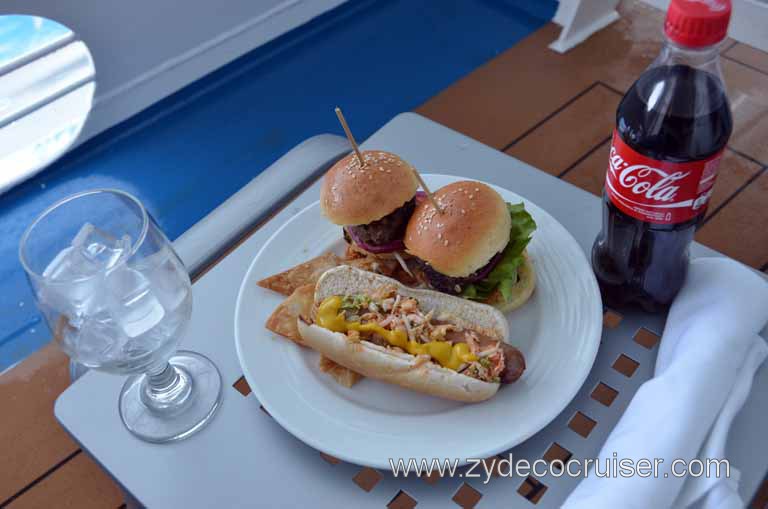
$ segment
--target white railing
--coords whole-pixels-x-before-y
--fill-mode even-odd
[[[620,0],[560,0],[560,4],[553,21],[563,27],[559,38],[549,46],[554,50],[563,53],[577,45],[593,34],[619,18],[619,13],[615,10]],[[768,0],[733,0],[733,12],[729,30],[729,35],[732,39],[768,52]],[[646,3],[666,12],[670,0],[642,0]]]

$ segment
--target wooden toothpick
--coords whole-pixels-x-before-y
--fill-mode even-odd
[[[425,192],[428,198],[437,211],[442,215],[443,211],[436,201],[432,193],[426,184],[418,171],[414,167],[413,169],[414,173],[421,186]]]
[[[342,112],[339,107],[335,107],[335,112],[342,127],[347,137],[355,152],[361,168],[365,165],[362,155]],[[437,211],[441,214],[444,212],[438,204],[430,190],[417,170],[413,167],[413,171],[418,181],[425,192],[428,198]]]
[[[356,142],[350,130],[343,114],[340,108],[336,106],[335,112],[340,122],[345,133],[355,152],[361,167],[365,165],[362,155]]]

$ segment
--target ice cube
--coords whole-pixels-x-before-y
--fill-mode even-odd
[[[68,281],[85,277],[89,277],[98,272],[90,262],[82,257],[80,252],[71,246],[63,249],[57,254],[44,270],[42,274],[44,278],[54,281]]]
[[[130,236],[127,234],[118,239],[112,235],[99,229],[90,223],[86,223],[80,230],[72,242],[72,246],[79,250],[85,260],[87,260],[96,270],[107,270],[113,267],[130,248],[131,242]]]
[[[163,247],[161,250],[147,258],[148,273],[154,290],[157,297],[167,312],[171,312],[179,306],[188,294],[190,285],[186,269],[173,252],[167,247]]]
[[[106,279],[107,301],[107,308],[127,336],[131,338],[141,335],[157,325],[165,315],[165,311],[153,292],[149,281],[141,272],[126,266],[119,268],[108,274]]]
[[[40,286],[38,295],[41,305],[46,307],[55,312],[65,314],[69,319],[73,326],[79,327],[84,316],[91,311],[96,302],[94,298],[100,281],[98,273],[90,262],[84,259],[79,251],[72,247],[67,247],[58,253],[43,272],[43,282]]]
[[[111,361],[120,354],[122,346],[127,339],[121,335],[121,329],[104,309],[92,316],[86,317],[78,329],[70,329],[65,336],[65,347],[72,351],[79,362],[89,367],[98,368]]]
[[[89,317],[105,309],[106,296],[102,287],[106,271],[113,267],[130,248],[130,237],[126,235],[119,240],[89,223],[85,223],[80,229],[68,246],[61,250],[48,265],[43,272],[43,281],[38,292],[41,305],[52,312],[51,317],[59,313],[67,317],[70,325],[76,329],[82,328]]]

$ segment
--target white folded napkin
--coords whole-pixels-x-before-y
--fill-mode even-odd
[[[724,458],[726,438],[733,418],[742,406],[750,390],[754,374],[768,354],[768,345],[758,334],[768,320],[768,284],[763,278],[736,262],[722,258],[705,258],[692,261],[685,285],[671,307],[660,345],[654,376],[640,387],[619,422],[607,439],[599,455],[602,473],[607,458],[629,459],[633,460],[663,458],[657,478],[630,477],[598,478],[593,472],[576,487],[563,506],[568,509],[636,508],[643,509],[684,508],[696,502],[706,509],[743,508],[744,504],[737,493],[738,473],[732,466],[730,478],[709,476],[676,478],[671,474],[672,462],[678,458],[688,461],[693,459]]]

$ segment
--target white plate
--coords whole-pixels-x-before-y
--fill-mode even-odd
[[[463,463],[468,458],[485,458],[513,447],[543,428],[567,406],[587,377],[597,353],[602,329],[602,306],[597,284],[589,263],[575,239],[547,212],[512,192],[493,186],[509,203],[523,202],[538,225],[528,249],[537,272],[537,287],[529,303],[508,315],[511,333],[510,341],[524,353],[527,366],[524,376],[514,384],[502,387],[494,398],[479,404],[465,405],[426,396],[366,378],[351,389],[341,387],[318,369],[318,354],[273,334],[264,328],[265,320],[284,297],[257,286],[256,281],[331,250],[342,250],[341,229],[322,217],[317,201],[284,224],[263,246],[248,270],[239,293],[235,316],[236,348],[246,379],[259,401],[284,428],[312,447],[348,462],[382,468],[389,467],[389,458],[457,458]],[[423,175],[432,190],[462,179],[443,175]]]

